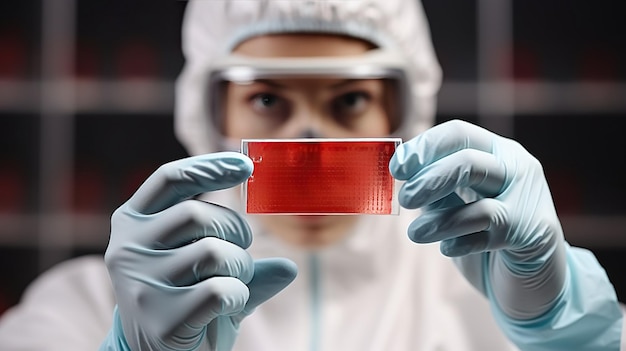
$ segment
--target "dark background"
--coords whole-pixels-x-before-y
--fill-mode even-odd
[[[89,1],[65,0],[0,1],[0,313],[17,302],[24,289],[38,274],[65,259],[91,253],[103,254],[108,238],[111,214],[158,165],[186,155],[173,134],[173,83],[184,62],[180,50],[180,26],[185,2],[173,0]],[[431,27],[435,47],[444,72],[437,122],[458,118],[475,122],[520,142],[543,163],[569,242],[592,250],[606,268],[622,302],[626,300],[626,281],[620,269],[626,253],[625,159],[626,69],[625,17],[619,1],[459,0],[427,0],[423,2]]]

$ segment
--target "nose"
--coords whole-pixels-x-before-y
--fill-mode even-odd
[[[307,126],[299,133],[298,138],[320,138],[324,137],[322,133],[318,130],[313,128],[312,126]]]

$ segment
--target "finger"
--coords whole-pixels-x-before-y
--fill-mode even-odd
[[[297,269],[294,263],[285,259],[263,259],[255,262],[255,275],[252,281],[248,284],[250,295],[248,302],[242,313],[236,315],[229,318],[221,318],[214,321],[207,327],[207,334],[210,344],[210,349],[225,350],[231,349],[235,341],[233,338],[239,329],[239,325],[243,318],[253,311],[260,304],[266,301],[280,291],[292,281],[297,273]]]
[[[424,212],[436,210],[441,209],[445,209],[453,207],[457,207],[466,204],[464,200],[455,193],[457,192],[453,192],[439,200],[431,203],[424,208]]]
[[[233,243],[243,248],[248,248],[252,241],[252,232],[246,220],[238,213],[228,208],[198,200],[186,200],[162,211],[158,215],[144,216],[131,213],[126,214],[142,222],[133,233],[135,242],[152,249],[169,249],[182,246],[205,237],[216,237]],[[122,220],[112,220],[112,232],[117,225],[123,226],[127,224]]]
[[[248,287],[239,279],[230,277],[214,277],[198,283],[191,288],[184,298],[188,300],[184,306],[185,310],[183,315],[187,316],[185,320],[180,321],[180,325],[186,324],[186,329],[190,326],[193,328],[202,328],[214,319],[221,316],[230,316],[240,313],[245,307],[250,295]]]
[[[247,284],[252,278],[254,274],[254,265],[253,260],[247,251],[236,245],[220,239],[209,237],[200,240],[180,248],[172,250],[167,250],[168,254],[159,263],[161,271],[159,275],[164,276],[172,286],[188,286],[215,276],[224,276],[236,278]]]
[[[497,235],[495,232],[485,231],[454,238],[442,241],[440,245],[440,250],[443,255],[450,257],[458,257],[501,249],[507,246],[504,235]]]
[[[406,180],[412,177],[424,167],[444,157],[464,149],[474,149],[490,153],[493,152],[494,144],[494,140],[497,135],[487,130],[472,124],[458,120],[452,120],[433,127],[407,142],[400,145],[396,150],[390,162],[390,170],[392,175],[397,179],[402,180]]]
[[[425,167],[413,177],[404,183],[399,193],[399,203],[406,208],[418,208],[435,202],[453,193],[456,188],[470,187],[483,196],[496,196],[504,186],[506,177],[505,166],[490,154],[482,151],[467,149],[452,154]]]
[[[144,182],[133,196],[128,200],[127,204],[132,210],[142,214],[153,214],[191,197],[206,192],[230,188],[243,182],[251,175],[253,167],[251,160],[242,154],[231,152],[224,152],[195,156],[175,161],[165,164],[158,169]]]
[[[248,285],[250,292],[250,297],[244,311],[246,315],[250,313],[258,306],[277,294],[290,284],[295,278],[297,274],[297,266],[290,260],[283,258],[268,258],[266,259],[260,259],[255,261],[255,271],[253,279]]]
[[[505,232],[509,226],[508,214],[504,205],[499,201],[492,199],[482,199],[482,200],[462,206],[425,212],[408,226],[408,235],[411,240],[418,243],[430,243],[453,239],[481,232],[488,232],[489,236],[485,248],[498,248],[506,238]],[[452,240],[448,245],[455,244]]]

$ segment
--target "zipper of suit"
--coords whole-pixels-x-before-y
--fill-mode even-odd
[[[312,253],[309,257],[310,276],[311,300],[310,309],[311,321],[310,344],[309,351],[319,351],[321,342],[321,324],[322,320],[321,291],[320,262],[318,254]]]

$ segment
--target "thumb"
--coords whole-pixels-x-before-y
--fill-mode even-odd
[[[254,261],[254,275],[248,286],[250,294],[248,301],[243,311],[245,315],[251,313],[255,308],[281,291],[293,281],[297,274],[297,267],[295,263],[285,258],[267,258]]]

